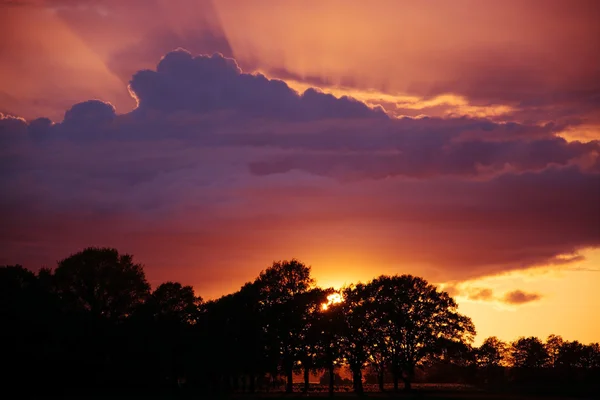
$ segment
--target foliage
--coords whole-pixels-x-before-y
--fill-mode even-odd
[[[510,351],[513,366],[519,368],[539,368],[543,367],[547,364],[549,357],[548,352],[542,341],[535,337],[522,337],[512,343]]]
[[[141,265],[133,263],[133,257],[127,254],[121,256],[116,249],[106,248],[88,248],[59,262],[58,266],[54,272],[54,282],[57,292],[62,299],[71,309],[89,311],[92,315],[116,319],[129,316],[140,305],[146,300],[150,292],[150,288]]]
[[[369,283],[369,300],[372,304],[373,320],[379,330],[379,346],[384,348],[392,368],[395,389],[401,373],[408,390],[417,365],[428,357],[440,355],[449,341],[460,341],[471,342],[476,331],[470,319],[457,312],[457,304],[446,292],[438,291],[436,287],[421,278],[408,275],[400,276],[382,276]]]
[[[470,319],[460,314],[454,299],[422,278],[409,275],[381,276],[369,282],[349,286],[340,291],[315,287],[310,267],[297,260],[275,262],[237,292],[204,303],[191,287],[177,282],[165,282],[151,291],[142,266],[133,262],[133,258],[109,248],[88,248],[59,262],[55,270],[43,268],[36,274],[18,265],[0,267],[0,333],[5,344],[4,362],[13,367],[6,377],[10,383],[24,387],[41,387],[48,393],[77,387],[89,389],[132,388],[139,390],[181,390],[182,385],[206,392],[269,390],[284,383],[287,391],[294,391],[293,376],[296,371],[304,374],[303,391],[309,391],[309,372],[320,371],[330,393],[346,382],[340,375],[341,365],[350,368],[353,391],[363,393],[363,379],[383,390],[390,381],[397,391],[399,379],[410,389],[412,382],[430,379],[505,385],[512,379],[516,382],[595,382],[600,370],[600,345],[566,341],[553,334],[544,342],[534,337],[523,337],[509,344],[490,336],[478,347],[471,346],[475,330]],[[26,386],[31,379],[37,384]]]
[[[497,337],[493,336],[485,339],[481,346],[475,350],[478,365],[482,367],[497,367],[501,366],[506,357],[507,347],[506,343],[500,340]]]

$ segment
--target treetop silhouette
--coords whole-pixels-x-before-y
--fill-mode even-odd
[[[524,337],[508,344],[495,337],[487,338],[480,347],[473,347],[475,328],[471,320],[458,312],[457,304],[450,296],[422,278],[410,275],[380,276],[367,283],[360,283],[338,290],[316,287],[310,267],[295,259],[275,262],[236,292],[204,303],[191,287],[175,282],[161,283],[152,292],[141,265],[134,263],[132,255],[120,254],[116,249],[91,247],[61,260],[55,269],[42,269],[36,274],[18,265],[0,267],[0,300],[3,343],[8,344],[5,359],[15,367],[8,376],[11,382],[25,384],[19,370],[30,370],[29,378],[48,390],[63,391],[74,386],[96,390],[129,387],[138,390],[189,387],[205,392],[269,390],[284,381],[287,393],[294,391],[294,374],[302,372],[305,392],[310,390],[310,373],[325,370],[324,379],[332,396],[337,385],[346,382],[339,376],[344,367],[349,369],[354,392],[364,393],[364,382],[375,382],[382,391],[389,381],[397,391],[401,380],[409,391],[414,380],[448,378],[487,383],[532,382],[550,376],[554,382],[589,382],[597,378],[600,367],[600,345],[566,341],[557,336],[551,336],[544,342],[534,337]]]

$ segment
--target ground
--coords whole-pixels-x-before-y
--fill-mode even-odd
[[[589,396],[549,393],[543,395],[537,394],[510,393],[504,392],[488,392],[466,385],[443,384],[439,385],[431,384],[415,384],[412,393],[394,393],[391,389],[384,393],[373,391],[361,396],[352,393],[350,387],[339,387],[334,396],[335,399],[349,399],[400,400],[420,399],[435,400],[457,399],[476,400],[538,400],[543,399],[566,400],[574,399],[581,400],[593,399],[597,397]],[[291,394],[286,394],[280,391],[273,391],[268,393],[248,394],[239,393],[226,396],[220,396],[200,394],[190,394],[186,395],[178,394],[135,395],[115,394],[104,396],[87,396],[79,394],[71,397],[60,397],[61,399],[102,400],[109,400],[120,399],[127,400],[140,399],[147,400],[196,399],[200,400],[209,399],[250,400],[280,400],[323,399],[329,398],[327,387],[319,385],[311,385],[311,391],[308,395],[298,392]],[[38,397],[42,399],[57,398],[58,397]]]

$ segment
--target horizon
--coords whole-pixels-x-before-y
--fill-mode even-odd
[[[514,336],[506,336],[499,332],[497,327],[484,329],[485,335],[480,332],[477,315],[474,319],[471,312],[464,312],[465,306],[481,304],[488,305],[490,301],[494,302],[495,310],[502,313],[507,311],[513,313],[518,310],[521,303],[525,304],[531,301],[539,300],[538,298],[527,299],[527,293],[517,290],[505,294],[511,294],[518,293],[517,298],[513,300],[514,304],[502,297],[494,297],[490,289],[472,288],[473,282],[465,281],[455,283],[445,283],[429,282],[442,291],[446,292],[457,301],[459,311],[464,313],[473,320],[476,331],[474,338],[473,345],[480,346],[486,338],[495,337],[507,343],[513,342],[520,338],[535,337],[543,340],[556,334],[567,341],[578,341],[584,344],[599,343],[592,335],[589,340],[581,337],[565,335],[560,332],[547,331],[547,334],[518,333],[518,328]],[[245,284],[253,282],[266,269],[275,263],[290,260],[304,261],[294,257],[283,260],[274,260],[261,269],[256,271],[253,277],[243,282],[229,290],[212,296],[206,296],[193,285],[186,282],[167,279],[161,281],[148,279],[150,287],[154,290],[163,283],[170,282],[177,282],[183,285],[188,285],[194,289],[196,295],[201,297],[204,302],[216,301],[231,294],[239,292]],[[338,294],[344,289],[360,284],[366,284],[381,276],[396,276],[406,274],[400,271],[394,274],[375,274],[370,278],[362,280],[332,284],[321,284],[317,278],[311,287],[326,289],[334,289]],[[490,276],[477,280],[483,282],[497,278],[510,278],[514,273],[509,272],[499,276]],[[538,268],[527,271],[534,275],[538,273],[545,274],[558,272],[542,268]],[[45,265],[37,269],[25,268],[35,272],[43,268],[48,268],[53,271],[62,261],[58,260],[53,268]],[[139,261],[135,255],[128,253],[121,253],[133,256],[133,261],[139,263]],[[73,252],[63,258],[71,257],[79,252]],[[312,265],[307,263],[305,264],[314,272]],[[147,267],[144,263],[140,263],[143,268]],[[598,271],[584,271],[594,273]]]

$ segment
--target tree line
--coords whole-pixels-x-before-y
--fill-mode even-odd
[[[316,286],[309,267],[295,259],[275,262],[236,292],[207,302],[194,293],[193,288],[176,282],[165,282],[152,290],[140,264],[136,264],[131,256],[110,248],[87,248],[60,261],[54,269],[43,268],[35,273],[18,265],[0,267],[0,315],[4,362],[10,368],[3,378],[7,383],[30,389],[37,388],[46,392],[91,389],[96,391],[128,388],[132,390],[194,390],[218,393],[222,392],[268,390],[281,384],[287,392],[295,391],[294,375],[300,373],[304,377],[301,390],[309,391],[309,375],[317,370],[323,372],[330,394],[334,394],[339,367],[344,366],[351,371],[353,391],[363,394],[365,382],[374,384],[384,391],[387,383],[397,391],[401,382],[408,391],[415,380],[454,381],[485,384],[552,380],[569,384],[598,380],[600,367],[600,347],[598,343],[586,345],[551,336],[544,342],[535,337],[521,338],[509,344],[494,337],[486,339],[480,347],[473,346],[475,328],[471,320],[458,312],[456,302],[446,293],[422,278],[409,275],[381,276],[369,282],[352,285],[339,291]]]

